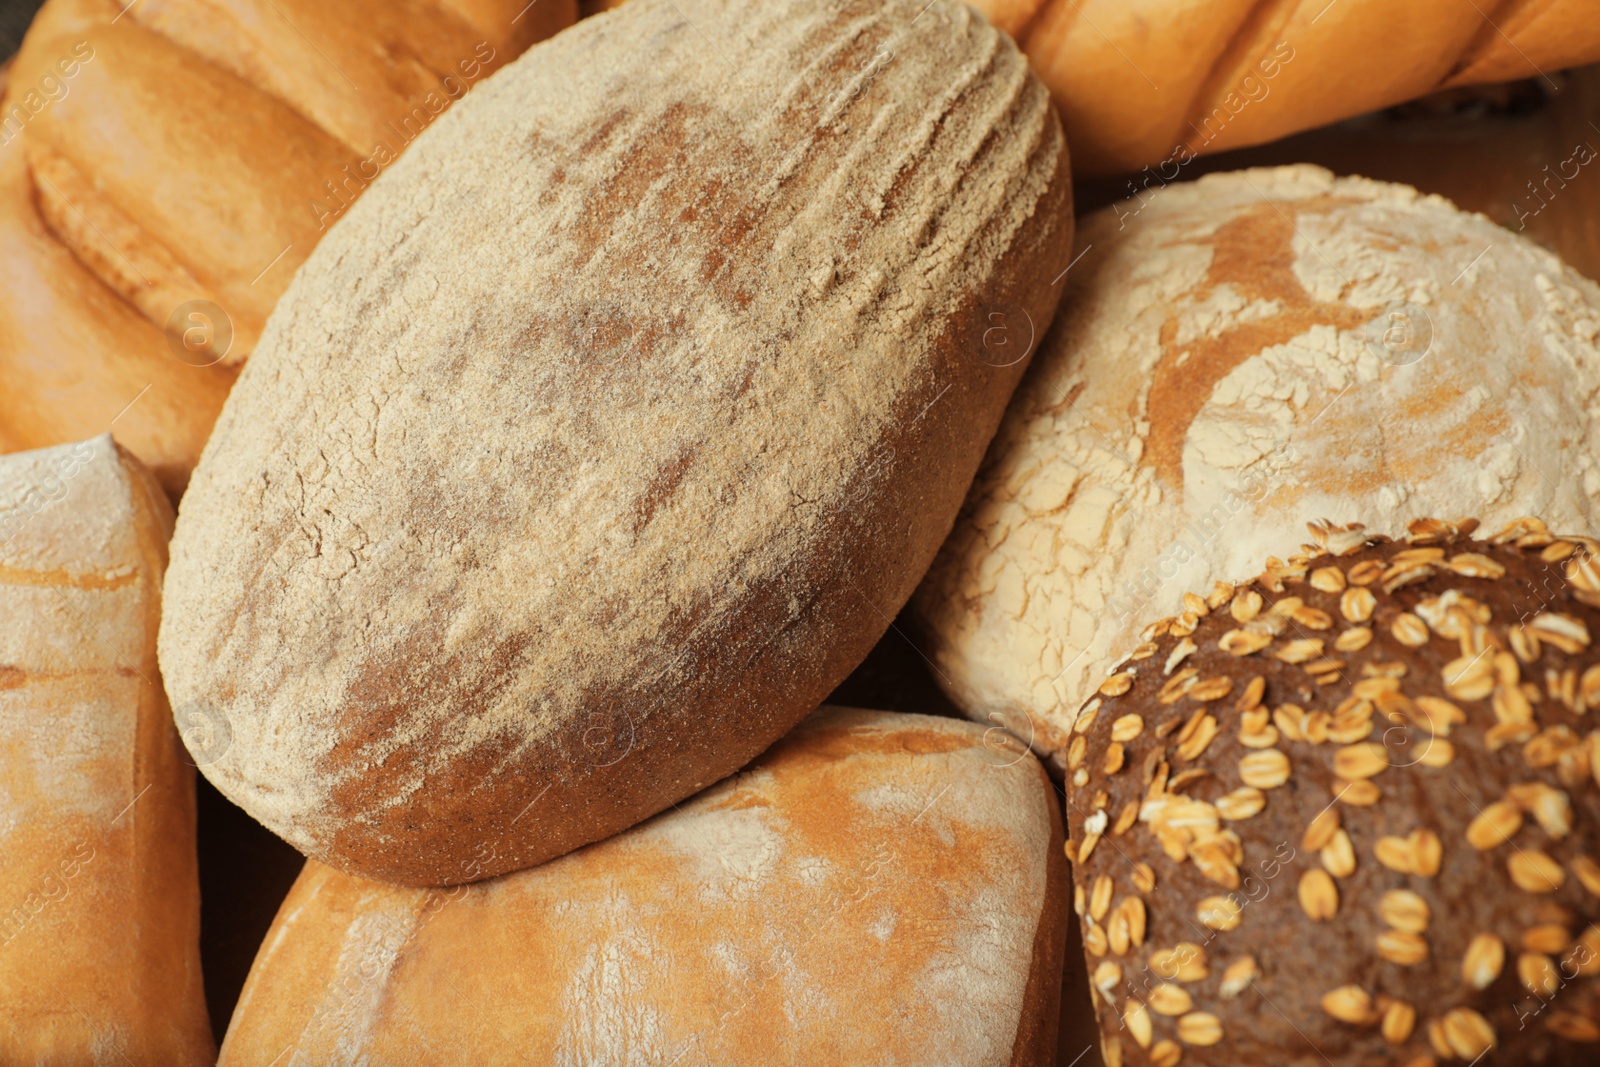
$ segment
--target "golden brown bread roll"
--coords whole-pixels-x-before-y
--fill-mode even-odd
[[[1591,0],[1216,0],[976,0],[976,6],[1018,39],[1059,106],[1079,171],[1101,173],[1177,164],[1197,154],[1256,144],[1430,93],[1439,88],[1529,77],[1600,59],[1600,25]]]
[[[61,1065],[208,1064],[214,1052],[201,986],[193,772],[182,755],[153,654],[172,512],[162,491],[140,464],[106,437],[0,459],[0,853],[0,998],[6,1021],[0,1029],[0,1062]]]
[[[742,766],[812,709],[872,648],[938,548],[1028,356],[1027,323],[1042,332],[1054,310],[1072,230],[1066,149],[1046,94],[1012,43],[964,4],[905,0],[639,0],[540,45],[432,127],[320,245],[284,297],[209,442],[177,524],[160,655],[175,703],[202,702],[231,720],[233,745],[203,771],[223,793],[306,853],[349,872],[412,885],[468,881],[540,862],[628,827]],[[702,35],[738,43],[741,63],[706,47]]]
[[[38,15],[15,62],[0,115],[0,378],[0,448],[36,447],[102,433],[110,426],[174,496],[181,491],[239,364],[250,352],[276,299],[326,229],[436,115],[532,42],[572,22],[574,0],[404,0],[395,4],[309,0],[50,0]]]
[[[956,719],[824,708],[744,771],[639,827],[534,869],[451,890],[405,889],[368,882],[309,861],[262,946],[224,1042],[222,1064],[521,1064],[898,1064],[904,1067],[1052,1063],[1068,894],[1057,798],[1039,764],[1015,740]]]

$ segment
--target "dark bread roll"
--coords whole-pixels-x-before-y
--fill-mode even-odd
[[[1529,518],[1483,541],[1470,538],[1476,524],[1417,520],[1404,542],[1367,536],[1360,527],[1312,526],[1319,542],[1247,584],[1186,597],[1187,614],[1159,622],[1079,713],[1069,749],[1070,829],[1076,896],[1108,1064],[1425,1064],[1453,1062],[1592,1065],[1600,1046],[1600,823],[1596,793],[1600,740],[1589,710],[1600,706],[1600,658],[1590,640],[1600,625],[1600,541],[1557,537]]]

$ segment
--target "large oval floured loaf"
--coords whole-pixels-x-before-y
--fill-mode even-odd
[[[1031,346],[1050,318],[1071,244],[1066,149],[1045,93],[1012,43],[962,4],[838,0],[763,4],[643,0],[542,44],[443,116],[327,236],[279,305],[208,446],[178,523],[160,653],[175,707],[194,704],[227,718],[232,743],[201,761],[219,789],[303,851],[344,870],[402,883],[458,883],[533,864],[627,827],[743,765],[816,705],[882,634],[944,538]]]
[[[1003,720],[1042,750],[1060,755],[1072,717],[1148,620],[1185,611],[1184,592],[1253,576],[1264,559],[1307,540],[1307,522],[1364,523],[1372,533],[1398,535],[1418,516],[1477,516],[1494,529],[1528,514],[1545,514],[1554,528],[1592,530],[1599,515],[1600,290],[1530,242],[1406,187],[1333,176],[1315,167],[1223,173],[1110,207],[1084,224],[1062,314],[1017,394],[949,541],[914,601],[943,681],[971,716]]]
[[[220,1063],[415,1064],[673,1064],[684,1067],[785,1064],[1038,1065],[1052,1063],[1069,894],[1057,798],[1039,764],[1015,741],[956,719],[832,708],[820,710],[746,770],[641,826],[540,867],[473,885],[432,890],[385,886],[308,863],[264,941],[229,1028]]]

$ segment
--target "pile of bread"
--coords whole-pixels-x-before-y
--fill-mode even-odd
[[[1600,504],[1600,289],[1538,243],[1417,189],[1300,165],[1209,172],[1195,160],[1443,89],[1538,76],[1600,58],[1600,27],[1581,3],[1215,3],[632,0],[578,20],[571,0],[314,4],[311,0],[47,0],[7,76],[0,142],[0,641],[0,1062],[218,1063],[201,984],[194,772],[309,859],[261,946],[219,1048],[222,1064],[1052,1064],[1582,1064],[1600,1055]],[[965,718],[824,704],[883,636],[912,643]],[[1073,174],[1119,174],[1128,194],[1074,223]],[[1574,148],[1547,220],[1596,203]]]

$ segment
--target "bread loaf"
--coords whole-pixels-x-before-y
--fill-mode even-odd
[[[0,998],[6,1022],[0,1029],[0,1062],[56,1065],[209,1064],[215,1054],[201,984],[193,774],[182,755],[156,666],[155,641],[171,509],[148,473],[107,436],[71,445],[0,458],[0,796],[4,798],[0,837]]]
[[[572,22],[575,0],[405,0],[395,3],[294,0],[49,0],[28,33],[0,108],[0,370],[8,385],[0,399],[0,444],[37,448],[114,429],[173,494],[181,492],[232,380],[293,273],[327,229],[437,114],[530,43]]]
[[[1052,1063],[1068,897],[1057,800],[1039,764],[1016,742],[955,719],[824,708],[746,770],[641,826],[535,869],[468,886],[435,891],[384,886],[308,863],[261,949],[224,1043],[222,1064],[288,1063],[545,1064],[635,1063],[740,1065],[850,1063],[977,1065]]]
[[[955,2],[647,0],[586,21],[514,64],[438,121],[321,243],[286,294],[211,439],[180,517],[160,650],[175,702],[206,704],[231,721],[232,746],[204,769],[219,789],[308,855],[350,872],[412,885],[461,882],[537,863],[633,824],[745,764],[819,702],[870,649],[931,559],[1057,296],[1071,229],[1065,146],[1045,94],[1009,40]]]
[[[1211,0],[978,0],[975,5],[1020,42],[1059,105],[1079,169],[1095,173],[1152,169],[1171,181],[1195,155],[1260,143],[1424,95],[1440,88],[1539,76],[1600,59],[1600,26],[1589,0],[1302,0]]]
[[[1090,695],[1114,650],[1132,648],[1145,619],[1185,611],[1184,593],[1247,576],[1313,519],[1362,522],[1375,533],[1403,531],[1408,520],[1473,502],[1486,525],[1540,512],[1560,529],[1594,529],[1600,513],[1596,396],[1600,396],[1600,290],[1529,241],[1411,190],[1300,167],[1209,176],[1106,209],[1082,227],[1082,257],[1068,275],[1064,310],[1012,405],[952,535],[915,601],[943,681],[970,716],[1002,720],[1043,751],[1060,752],[1072,712]]]
[[[1600,278],[1600,132],[1591,123],[1600,112],[1600,66],[1593,65],[1543,79],[1448,91],[1418,101],[1269,144],[1200,161],[1191,168],[1195,176],[1211,170],[1310,162],[1343,174],[1409,184],[1422,192],[1442,195],[1464,210],[1486,214],[1490,219],[1553,250],[1584,277]],[[1159,177],[1143,175],[1133,179],[1108,180],[1101,185],[1108,200],[1143,194],[1144,186],[1165,184]],[[1075,188],[1080,212],[1085,209],[1084,186]]]
[[[1315,527],[1316,542],[1250,582],[1216,593],[1204,615],[1159,621],[1078,717],[1068,758],[1076,892],[1109,1065],[1273,1065],[1594,1064],[1600,1037],[1600,737],[1592,715],[1600,699],[1600,658],[1591,640],[1600,622],[1600,541],[1556,536],[1534,519],[1471,539],[1472,525],[1419,519],[1401,542],[1371,541],[1358,529]]]

